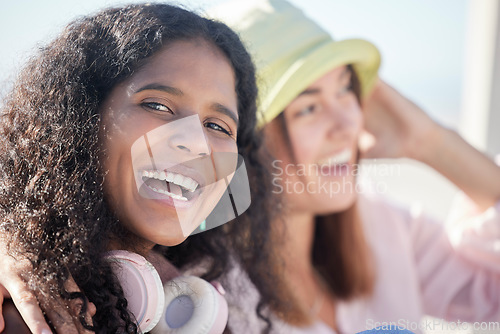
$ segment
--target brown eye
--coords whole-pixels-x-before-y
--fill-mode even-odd
[[[311,105],[302,109],[293,116],[296,117],[300,117],[308,115],[314,112],[316,108],[315,109],[315,105]]]
[[[207,122],[206,124],[205,122],[205,127],[209,128],[213,130],[221,132],[229,136],[233,135],[232,134],[232,133],[219,125],[215,123],[211,122]]]
[[[166,106],[162,104],[154,102],[144,102],[140,105],[148,109],[151,109],[155,111],[162,112],[166,112],[172,114],[173,114],[172,110]]]

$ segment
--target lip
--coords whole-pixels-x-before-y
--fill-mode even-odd
[[[136,177],[136,182],[140,182],[139,193],[143,197],[166,206],[176,209],[186,209],[191,207],[197,200],[203,192],[207,182],[206,177],[196,169],[188,167],[183,164],[171,164],[163,163],[165,164],[157,165],[155,169],[151,164],[144,165],[135,169]],[[163,171],[178,174],[193,179],[198,185],[195,191],[191,193],[190,197],[187,201],[178,199],[175,199],[168,195],[156,192],[143,182],[142,175],[143,171],[150,171],[152,170]]]
[[[321,167],[321,170],[322,176],[337,177],[344,177],[351,174],[351,172],[353,169],[353,165],[350,163],[344,163],[340,164]]]
[[[148,200],[156,202],[164,206],[170,207],[177,210],[180,209],[187,209],[194,205],[194,204],[198,199],[203,192],[203,189],[201,188],[196,189],[192,194],[192,197],[186,201],[175,199],[167,195],[164,195],[154,191],[143,182],[139,190],[139,194],[143,197],[148,199]]]
[[[207,181],[203,174],[195,169],[186,166],[181,164],[166,166],[165,165],[154,167],[150,165],[143,166],[137,169],[135,172],[138,173],[139,179],[142,179],[142,171],[149,171],[153,170],[169,172],[182,175],[188,177],[192,179],[198,183],[198,189],[205,187],[207,183]]]
[[[321,167],[322,168],[328,168],[329,166],[342,165],[351,165],[352,163],[353,150],[349,147],[344,147],[344,148],[336,150],[326,155],[324,155],[325,157],[321,159],[319,159],[317,165]],[[337,164],[329,164],[328,161],[333,157],[343,153],[347,151],[351,152],[351,156],[348,162],[341,163]]]

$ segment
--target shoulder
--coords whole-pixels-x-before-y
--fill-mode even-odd
[[[409,227],[409,224],[416,218],[421,215],[421,210],[418,204],[411,206],[406,206],[386,196],[378,194],[360,194],[358,197],[357,204],[360,216],[365,225],[369,223],[371,227],[375,222],[378,228],[393,228],[396,226],[404,226]]]

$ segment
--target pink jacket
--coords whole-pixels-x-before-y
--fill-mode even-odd
[[[500,330],[500,202],[483,213],[453,213],[450,220],[444,224],[433,220],[414,210],[404,210],[379,197],[360,197],[359,204],[367,239],[371,247],[376,265],[377,276],[374,294],[371,298],[338,304],[336,318],[341,333],[355,333],[379,326],[398,325],[419,334],[423,330],[470,329],[488,325],[490,329]],[[223,283],[228,293],[226,297],[230,306],[229,325],[234,333],[260,333],[264,325],[255,312],[259,294],[244,272],[235,268]],[[306,334],[312,333],[333,334],[333,330],[320,321],[307,328],[293,328],[272,316],[275,333]],[[437,320],[423,321],[424,315],[447,319],[450,324]],[[463,209],[467,207],[463,204],[457,207]],[[472,322],[465,325],[464,321]]]

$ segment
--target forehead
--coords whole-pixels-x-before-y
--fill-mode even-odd
[[[226,56],[220,49],[211,43],[198,37],[197,39],[173,41],[165,45],[151,57],[147,59],[135,74],[130,78],[134,86],[151,81],[175,81],[181,83],[189,79],[196,80],[198,88],[202,88],[203,84],[207,87],[213,85],[214,80],[219,83],[219,89],[221,84],[229,85],[234,93],[235,81],[234,71]]]

